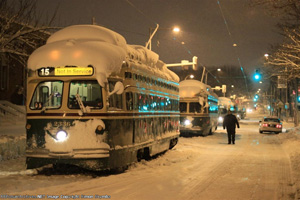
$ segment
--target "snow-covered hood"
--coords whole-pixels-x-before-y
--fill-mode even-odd
[[[196,94],[202,93],[207,95],[210,93],[207,90],[207,89],[209,86],[199,81],[195,80],[184,80],[179,83],[179,93],[180,97],[195,97]]]
[[[103,86],[108,77],[112,72],[116,72],[120,70],[123,62],[125,60],[127,51],[126,46],[126,40],[120,35],[108,29],[99,26],[91,25],[75,25],[63,29],[55,33],[47,40],[47,44],[34,51],[29,58],[28,63],[28,69],[36,70],[42,67],[54,67],[75,66],[86,67],[89,65],[93,65],[98,82]]]
[[[64,40],[66,41],[61,41],[50,43],[39,48],[29,57],[28,64],[28,68],[34,70],[43,67],[52,67],[75,66],[86,67],[91,64],[93,67],[99,83],[103,86],[106,79],[109,75],[113,72],[119,71],[126,56],[126,51],[121,47],[108,43],[99,41],[77,40]]]
[[[158,74],[170,80],[177,82],[179,81],[179,77],[166,67],[165,63],[160,60],[158,55],[142,46],[134,45],[127,45],[125,38],[119,34],[113,31],[103,27],[95,25],[73,25],[65,28],[53,34],[47,41],[46,45],[43,46],[34,51],[29,58],[28,63],[28,68],[32,70],[36,70],[43,67],[57,67],[72,66],[87,67],[88,65],[92,65],[98,81],[100,85],[104,86],[104,82],[106,82],[109,75],[113,72],[118,72],[121,70],[122,64],[126,59],[126,57],[133,56],[133,59],[138,61],[158,75]],[[143,67],[142,65],[138,67]]]

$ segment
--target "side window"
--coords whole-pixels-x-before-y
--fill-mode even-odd
[[[134,110],[138,110],[139,108],[139,103],[138,105],[139,101],[139,94],[135,93],[133,95],[133,108]]]
[[[125,78],[127,79],[131,79],[132,77],[132,73],[130,72],[125,72]]]
[[[180,102],[179,109],[180,109],[180,113],[186,113],[187,111],[187,103],[185,102]]]
[[[122,101],[122,96],[121,94],[119,95],[115,93],[113,94],[109,97],[109,110],[120,109],[122,109],[123,102]],[[114,88],[117,81],[109,81],[109,91],[113,91]]]
[[[131,92],[127,92],[126,95],[126,109],[129,110],[133,110],[133,93]]]
[[[201,113],[201,107],[200,103],[196,102],[193,102],[189,104],[189,112],[192,113]]]

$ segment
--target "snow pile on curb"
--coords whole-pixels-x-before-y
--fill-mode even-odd
[[[291,163],[293,178],[294,183],[296,188],[298,198],[300,195],[300,128],[295,128],[294,130],[290,130],[287,134],[283,133],[284,134],[279,134],[278,136],[282,142],[282,145],[286,153],[289,155]]]
[[[26,136],[10,136],[2,135],[4,136],[0,136],[0,162],[4,160],[8,160],[17,158],[25,154],[26,142]]]

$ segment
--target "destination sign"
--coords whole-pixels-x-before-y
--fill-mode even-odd
[[[38,71],[38,75],[43,77],[56,76],[89,76],[93,75],[94,71],[93,67],[55,67],[57,68],[51,67],[47,67],[45,68],[40,68]]]

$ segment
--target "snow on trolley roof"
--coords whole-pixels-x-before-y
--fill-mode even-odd
[[[211,87],[210,86],[203,83],[197,80],[184,80],[179,83],[179,96],[182,97],[194,97],[200,94],[205,95],[212,95],[216,97],[217,97],[217,95],[211,91]],[[210,91],[212,92],[209,92]]]
[[[225,97],[219,97],[219,102],[218,100],[219,105],[226,105],[227,106],[232,105],[233,107],[234,103],[230,100],[232,99]]]
[[[99,83],[102,87],[111,73],[120,71],[123,62],[129,59],[137,60],[143,63],[147,67],[151,66],[151,71],[171,81],[179,82],[179,77],[166,67],[165,63],[160,60],[158,55],[142,46],[134,45],[128,45],[124,37],[113,31],[97,25],[73,25],[58,31],[51,36],[50,36],[45,45],[35,50],[28,59],[28,68],[32,70],[36,70],[42,67],[53,67],[76,66],[84,67],[91,65],[94,67],[96,76]]]

